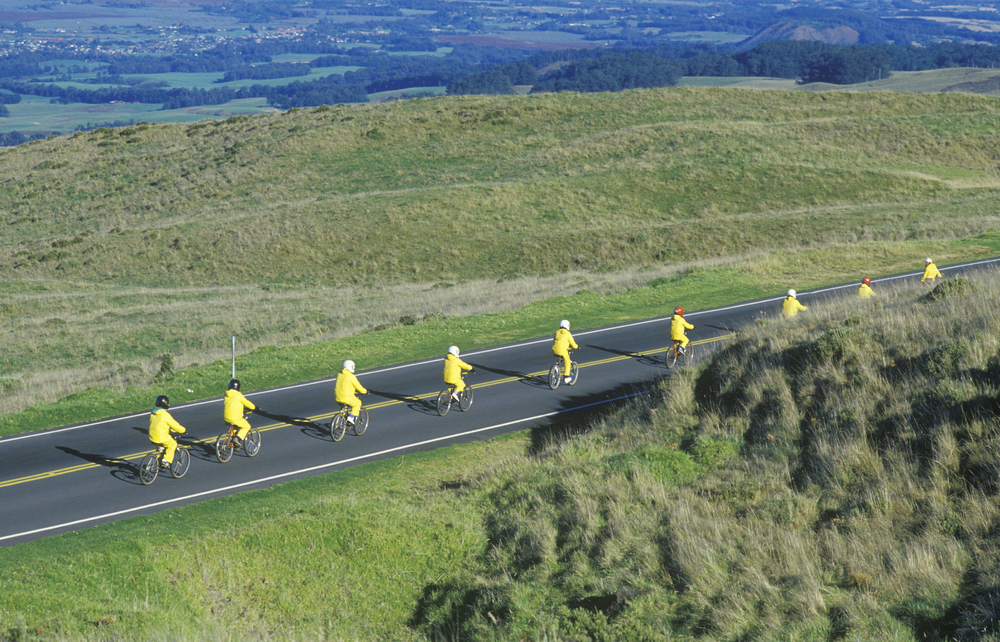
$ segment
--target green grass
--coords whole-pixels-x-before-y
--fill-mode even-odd
[[[176,125],[141,124],[40,141],[0,152],[0,218],[6,231],[0,244],[0,312],[9,331],[2,340],[4,377],[15,383],[0,392],[0,413],[41,406],[4,424],[37,427],[71,418],[44,405],[79,392],[110,413],[144,406],[164,354],[176,365],[176,388],[212,397],[234,334],[242,355],[264,346],[298,346],[276,370],[257,354],[239,364],[258,388],[326,374],[349,351],[366,366],[439,354],[443,328],[464,327],[478,346],[549,333],[552,319],[569,314],[580,328],[656,314],[679,299],[688,308],[918,267],[927,254],[942,263],[994,253],[997,101],[977,96],[776,92],[684,88],[615,94],[440,98],[372,106],[338,106]],[[371,335],[347,340],[348,334],[396,324],[403,317],[439,319],[389,350],[370,352]],[[560,304],[519,313],[521,305],[587,289],[600,295],[580,310]],[[640,285],[657,278],[673,279],[668,294],[643,290]],[[332,302],[343,293],[365,314],[342,314]],[[499,321],[453,318],[500,312]],[[177,118],[201,118],[212,109],[187,111]],[[305,346],[324,341],[317,361]],[[181,385],[185,376],[204,385]]]
[[[239,375],[252,389],[326,376],[348,355],[363,368],[441,354],[457,335],[464,350],[547,334],[561,317],[583,328],[663,314],[679,302],[689,310],[918,267],[928,254],[940,264],[997,253],[996,99],[960,95],[820,94],[729,89],[679,89],[604,95],[448,98],[358,107],[340,106],[185,125],[141,125],[37,142],[1,153],[0,317],[5,325],[1,434],[141,410],[161,390],[178,401],[217,396],[228,375],[229,336],[240,335]],[[813,304],[797,321],[749,326],[701,367],[674,375],[647,401],[526,434],[401,458],[0,550],[0,636],[15,639],[471,639],[760,640],[985,638],[995,626],[996,398],[1000,387],[996,289],[988,279],[926,301],[920,288],[882,289],[874,306]],[[340,319],[331,303],[351,299],[363,321]]]
[[[13,639],[318,639],[471,640],[568,639],[660,640],[987,639],[995,623],[997,480],[1000,427],[993,412],[1000,389],[1000,287],[986,279],[943,282],[935,299],[918,285],[879,289],[876,301],[845,300],[814,305],[794,321],[767,321],[750,326],[699,365],[669,377],[648,399],[547,429],[398,458],[0,550],[0,634]]]

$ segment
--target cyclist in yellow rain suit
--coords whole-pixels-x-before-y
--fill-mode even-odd
[[[799,311],[804,311],[808,308],[796,300],[796,293],[794,289],[789,289],[787,295],[782,305],[782,312],[785,318],[791,318],[797,315]]]
[[[870,286],[870,282],[871,282],[869,277],[863,277],[862,283],[859,287],[858,292],[860,298],[864,300],[872,298],[876,296],[874,292]]]
[[[165,446],[165,451],[163,458],[163,463],[169,466],[173,461],[177,446],[176,440],[171,436],[171,432],[182,434],[186,432],[185,428],[172,418],[168,411],[169,405],[169,398],[161,394],[155,401],[155,406],[150,415],[149,439],[153,444]]]
[[[250,430],[251,426],[243,416],[244,408],[251,411],[256,409],[255,405],[251,402],[239,391],[240,383],[238,379],[230,379],[224,397],[224,420],[226,424],[235,425],[239,430],[236,439],[236,444],[242,448],[242,441]]]
[[[926,282],[933,285],[935,279],[938,278],[944,279],[944,277],[933,262],[931,258],[925,258],[925,270],[920,282],[922,284]]]
[[[569,354],[569,349],[578,349],[578,345],[574,340],[570,331],[570,322],[564,319],[560,322],[559,327],[554,336],[552,347],[552,351],[555,356],[562,357],[563,361],[563,367],[564,381],[568,384],[571,380],[571,360]]]
[[[683,354],[690,340],[686,337],[685,330],[693,330],[694,326],[686,321],[683,317],[684,312],[683,307],[677,306],[674,310],[674,314],[671,323],[671,340],[681,342],[681,353]]]
[[[447,354],[444,360],[443,376],[444,382],[450,386],[454,386],[454,390],[452,394],[453,399],[458,400],[458,393],[465,389],[465,385],[461,375],[463,371],[472,371],[473,367],[459,358],[459,348],[456,346],[450,346]]]
[[[366,394],[367,390],[361,385],[355,374],[355,361],[346,359],[343,363],[343,368],[337,377],[335,389],[335,399],[338,404],[350,405],[351,409],[347,419],[348,425],[354,425],[356,417],[361,409],[362,403],[356,393]]]

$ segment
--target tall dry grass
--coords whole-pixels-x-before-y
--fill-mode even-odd
[[[978,279],[942,282],[931,301],[928,287],[881,288],[874,303],[845,298],[814,303],[794,321],[766,320],[740,331],[733,342],[707,357],[702,367],[666,379],[658,395],[584,427],[564,426],[538,442],[534,457],[468,481],[466,493],[480,503],[490,544],[472,573],[445,582],[422,629],[463,638],[514,639],[541,631],[541,621],[558,622],[555,639],[766,640],[992,640],[1000,625],[996,532],[1000,486],[1000,317],[995,273]],[[502,614],[499,636],[488,614]]]

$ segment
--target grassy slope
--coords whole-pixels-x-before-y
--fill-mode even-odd
[[[678,298],[712,304],[742,296],[851,278],[875,265],[901,269],[926,252],[956,257],[981,255],[997,240],[943,242],[993,228],[995,113],[992,101],[967,97],[797,96],[779,103],[759,92],[686,90],[605,97],[537,97],[524,104],[543,109],[487,116],[507,99],[451,99],[360,110],[341,108],[273,117],[174,130],[158,126],[37,143],[0,158],[9,171],[4,193],[10,238],[6,281],[11,292],[51,292],[62,273],[72,274],[81,293],[101,286],[180,286],[216,275],[221,283],[296,281],[305,292],[355,258],[334,253],[310,272],[282,245],[304,221],[330,238],[355,228],[377,240],[390,231],[363,225],[363,214],[388,217],[386,202],[402,209],[393,231],[412,266],[426,257],[431,280],[504,272],[465,247],[425,233],[425,225],[475,213],[476,231],[516,254],[528,228],[546,240],[573,239],[604,261],[642,267],[657,260],[638,233],[675,244],[673,229],[690,230],[679,256],[697,255],[698,243],[715,248],[722,264],[607,298],[586,293],[513,313],[461,321],[483,343],[545,332],[568,309],[593,324],[645,311]],[[917,543],[902,579],[862,556],[871,540],[829,537],[824,529],[875,514],[865,497],[905,494],[908,475],[878,478],[886,464],[876,465],[863,485],[785,485],[781,473],[803,457],[780,433],[779,451],[761,456],[749,416],[738,393],[724,412],[700,403],[692,374],[675,379],[661,406],[624,412],[588,438],[546,448],[538,434],[406,458],[1,551],[0,633],[132,638],[282,636],[290,639],[461,636],[478,638],[584,634],[651,639],[659,635],[811,639],[855,633],[880,639],[913,639],[912,625],[948,632],[939,619],[954,604],[972,621],[987,587],[960,583],[961,570],[992,573],[967,561],[990,551],[979,537],[995,519],[976,494],[947,496],[974,480],[953,464],[918,496],[942,517],[920,532],[911,512],[877,526],[887,548],[896,527],[938,539]],[[988,378],[970,388],[962,374],[986,370],[995,330],[972,309],[944,308],[942,333],[963,331],[950,390],[957,404],[993,395]],[[253,359],[263,381],[293,379],[348,350],[366,351],[364,336],[353,343],[261,351]],[[389,352],[369,353],[373,365],[426,338],[428,351],[440,341],[440,321],[390,331]],[[763,342],[778,354],[796,355],[838,321],[835,315]],[[771,373],[774,392],[748,387],[747,395],[772,396],[786,430],[815,407],[806,397],[788,397]],[[144,391],[95,392],[70,400],[79,415],[146,398]],[[951,334],[934,342],[917,332],[919,342],[881,345],[917,364],[946,350]],[[275,258],[239,267],[207,241],[213,232]],[[779,550],[728,550],[719,541],[786,541],[799,562]],[[991,461],[960,434],[972,429],[992,440],[993,427],[946,428],[966,450],[964,461]],[[175,375],[174,387],[205,376],[204,388],[225,377],[222,363]],[[777,540],[791,524],[812,524],[824,535],[820,556],[816,540]],[[371,263],[380,280],[414,280],[398,260]],[[554,253],[529,269],[558,272],[578,264],[571,253]],[[447,140],[457,128],[450,155],[417,132],[424,117]],[[817,375],[829,379],[865,377],[836,362],[817,362]],[[297,136],[296,127],[355,127],[355,136]],[[494,201],[473,195],[513,196],[508,216],[485,216]],[[721,535],[717,543],[673,525],[693,523]],[[61,421],[63,411],[40,408],[33,421]],[[908,417],[906,402],[887,398],[887,412]],[[299,158],[289,141],[326,150]],[[324,159],[339,172],[317,175],[312,168]],[[256,150],[252,162],[229,164],[226,160]],[[518,120],[545,111],[532,130]],[[434,164],[409,172],[423,152]],[[831,400],[821,417],[843,416]],[[722,371],[741,368],[729,352]],[[840,569],[818,561],[832,551]],[[111,191],[100,187],[103,173],[114,179]],[[387,128],[411,117],[415,128]],[[129,262],[124,246],[146,255]],[[917,451],[914,472],[929,461]],[[477,127],[456,119],[480,115]],[[954,525],[965,512],[977,521]],[[904,293],[900,310],[913,310]],[[871,459],[858,442],[852,451]]]
[[[749,256],[754,284],[764,293],[833,280],[826,268],[803,261],[765,273],[785,253],[814,247],[813,259],[840,266],[848,280],[866,272],[905,270],[927,252],[943,263],[989,251],[985,247],[948,249],[940,242],[980,234],[996,226],[997,102],[992,98],[952,95],[795,93],[724,89],[677,89],[594,95],[441,98],[371,106],[344,106],[191,125],[143,125],[36,142],[0,153],[0,210],[6,231],[0,246],[0,313],[10,331],[0,343],[0,411],[19,409],[99,385],[119,391],[149,385],[166,354],[178,368],[224,357],[234,333],[242,350],[277,344],[305,344],[357,332],[359,316],[380,326],[403,317],[451,314],[456,305],[432,286],[480,282],[465,298],[484,304],[494,299],[493,290],[548,274],[553,280],[543,289],[528,286],[493,309],[502,310],[568,290],[555,276],[576,271],[568,291],[591,287],[587,274],[638,271],[637,284],[690,265],[723,266],[742,274]],[[412,286],[406,308],[390,295],[355,314],[339,314],[331,303],[345,285],[366,286],[348,295],[365,301],[397,287]],[[258,388],[309,375],[321,364],[251,372]],[[111,396],[97,401],[112,412],[128,410]]]
[[[815,305],[796,322],[767,322],[747,329],[703,365],[670,378],[652,398],[573,425],[401,458],[0,550],[0,634],[42,639],[538,639],[691,640],[941,639],[992,640],[997,620],[996,507],[1000,423],[994,418],[1000,383],[1000,288],[987,280],[938,301],[927,301],[924,287],[880,290],[878,301],[860,308],[857,300]]]

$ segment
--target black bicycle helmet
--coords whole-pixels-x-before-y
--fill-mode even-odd
[[[240,388],[240,383],[238,379],[232,378],[228,383],[228,389],[239,390]]]
[[[169,398],[164,395],[160,395],[156,397],[155,406],[160,408],[167,409],[169,408]]]

